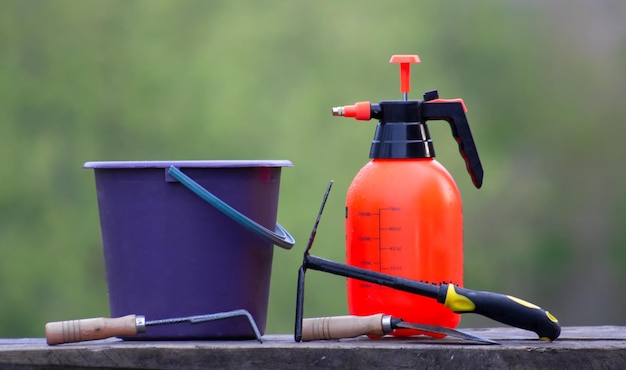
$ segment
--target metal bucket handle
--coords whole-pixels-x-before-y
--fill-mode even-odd
[[[167,172],[167,174],[178,181],[201,198],[216,208],[230,218],[252,232],[270,241],[275,245],[285,249],[291,249],[295,243],[294,239],[278,222],[274,232],[257,223],[234,209],[200,185],[174,166],[170,166]]]

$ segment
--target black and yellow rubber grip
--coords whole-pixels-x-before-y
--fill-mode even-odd
[[[467,289],[450,284],[442,284],[437,298],[438,302],[442,303],[456,313],[476,313],[505,324],[535,332],[542,340],[551,341],[555,339],[560,335],[561,329],[559,322],[552,314],[536,305],[521,299],[507,295],[497,293]]]

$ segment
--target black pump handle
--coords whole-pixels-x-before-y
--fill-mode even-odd
[[[468,173],[470,174],[473,184],[478,188],[482,187],[483,175],[483,170],[465,113],[464,105],[461,100],[447,101],[438,99],[434,101],[424,101],[422,107],[422,115],[424,121],[433,120],[445,120],[450,124],[453,135],[458,144],[460,153],[465,161]]]

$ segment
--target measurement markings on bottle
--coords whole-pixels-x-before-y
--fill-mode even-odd
[[[402,227],[393,223],[397,218],[397,214],[402,211],[401,207],[390,206],[383,208],[379,208],[378,212],[379,260],[379,272],[391,273],[402,270],[402,266],[392,264],[397,261],[395,258],[389,256],[389,253],[398,252],[402,252],[402,246],[397,243],[397,234],[402,232]]]

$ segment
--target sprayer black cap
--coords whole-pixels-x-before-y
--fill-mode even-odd
[[[369,158],[427,158],[435,156],[434,147],[427,126],[421,119],[422,114],[421,109],[422,101],[396,101],[381,101],[376,108],[375,118],[380,118],[372,143]]]

